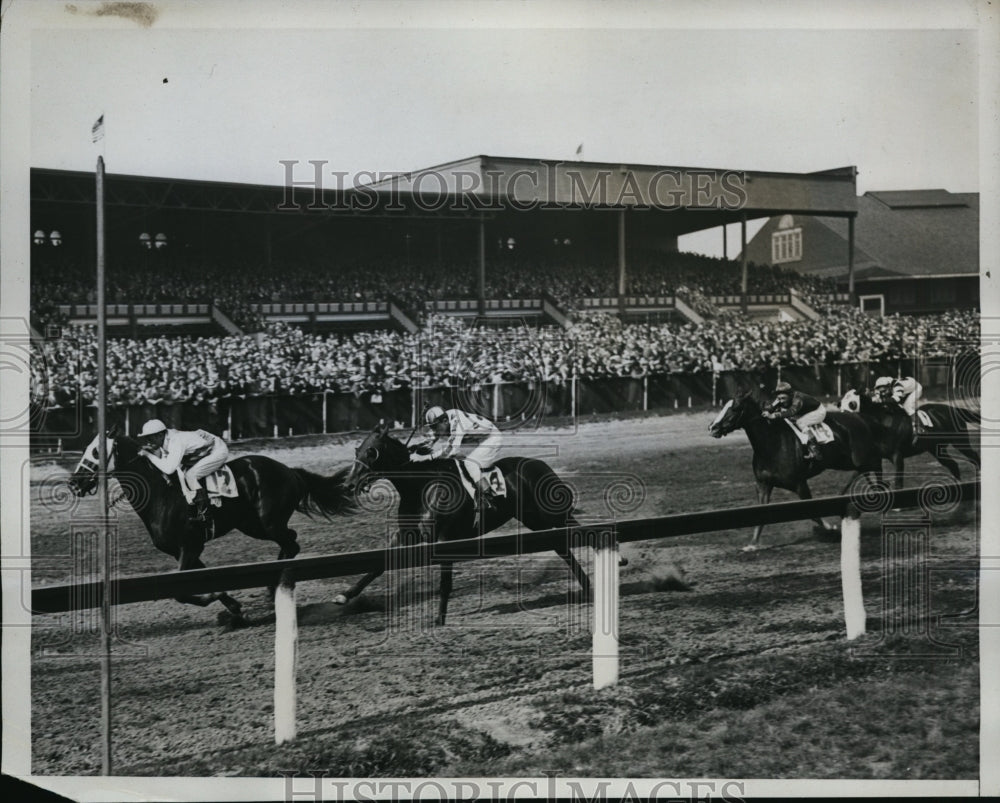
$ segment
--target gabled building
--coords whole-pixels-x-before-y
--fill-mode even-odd
[[[979,307],[979,197],[977,193],[952,193],[942,189],[902,191],[868,192],[859,198],[855,226],[854,274],[855,290],[862,308],[872,312],[917,314]],[[848,279],[848,248],[849,224],[847,219],[786,214],[771,218],[746,247],[749,262],[787,267],[806,275],[837,278],[846,287]]]

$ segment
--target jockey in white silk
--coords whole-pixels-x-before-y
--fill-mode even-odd
[[[463,459],[472,481],[484,502],[489,506],[492,492],[487,478],[482,473],[491,467],[498,457],[502,442],[502,434],[493,422],[483,416],[457,409],[444,410],[441,406],[433,406],[425,413],[425,421],[431,428],[431,436],[426,442],[415,447],[411,456],[411,461],[418,462],[435,459],[455,457]]]
[[[190,488],[196,489],[194,504],[196,518],[206,521],[209,501],[207,490],[199,481],[225,465],[229,457],[228,446],[221,438],[203,430],[188,431],[169,429],[159,419],[151,419],[145,423],[140,433],[141,453],[154,466],[168,476],[184,466],[184,477]]]
[[[912,417],[915,415],[917,403],[922,395],[922,386],[912,377],[905,377],[895,381],[892,386],[891,397],[896,403],[900,405],[907,414]]]

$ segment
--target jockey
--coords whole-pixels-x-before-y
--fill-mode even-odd
[[[165,474],[169,475],[181,468],[185,471],[185,478],[189,486],[196,489],[193,519],[207,522],[209,501],[207,489],[198,481],[225,465],[229,455],[228,447],[222,439],[204,430],[185,431],[169,429],[159,419],[151,419],[144,424],[138,438],[141,445],[140,453]]]
[[[888,402],[891,398],[893,384],[895,380],[890,376],[882,376],[877,379],[874,385],[871,395],[872,399],[877,402],[883,404]]]
[[[891,391],[891,398],[911,417],[915,416],[917,402],[920,398],[922,394],[922,386],[912,377],[904,377],[897,380],[892,384]]]
[[[805,440],[802,441],[806,446],[806,458],[819,460],[821,456],[811,427],[825,420],[826,408],[812,396],[793,390],[787,382],[781,381],[775,386],[775,397],[763,414],[767,419],[788,419],[792,421]]]
[[[425,412],[425,421],[431,430],[431,437],[425,442],[414,447],[410,460],[417,462],[451,457],[462,458],[480,498],[487,507],[492,507],[492,490],[483,472],[492,466],[498,456],[502,441],[501,432],[492,421],[482,416],[457,409],[444,410],[441,406],[432,406]]]

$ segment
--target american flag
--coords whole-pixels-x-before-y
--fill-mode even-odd
[[[95,144],[104,137],[104,115],[102,114],[92,126],[92,140]]]

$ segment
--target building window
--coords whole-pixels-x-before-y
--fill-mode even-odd
[[[802,257],[802,231],[800,227],[795,229],[775,231],[772,235],[772,264],[800,261]]]

